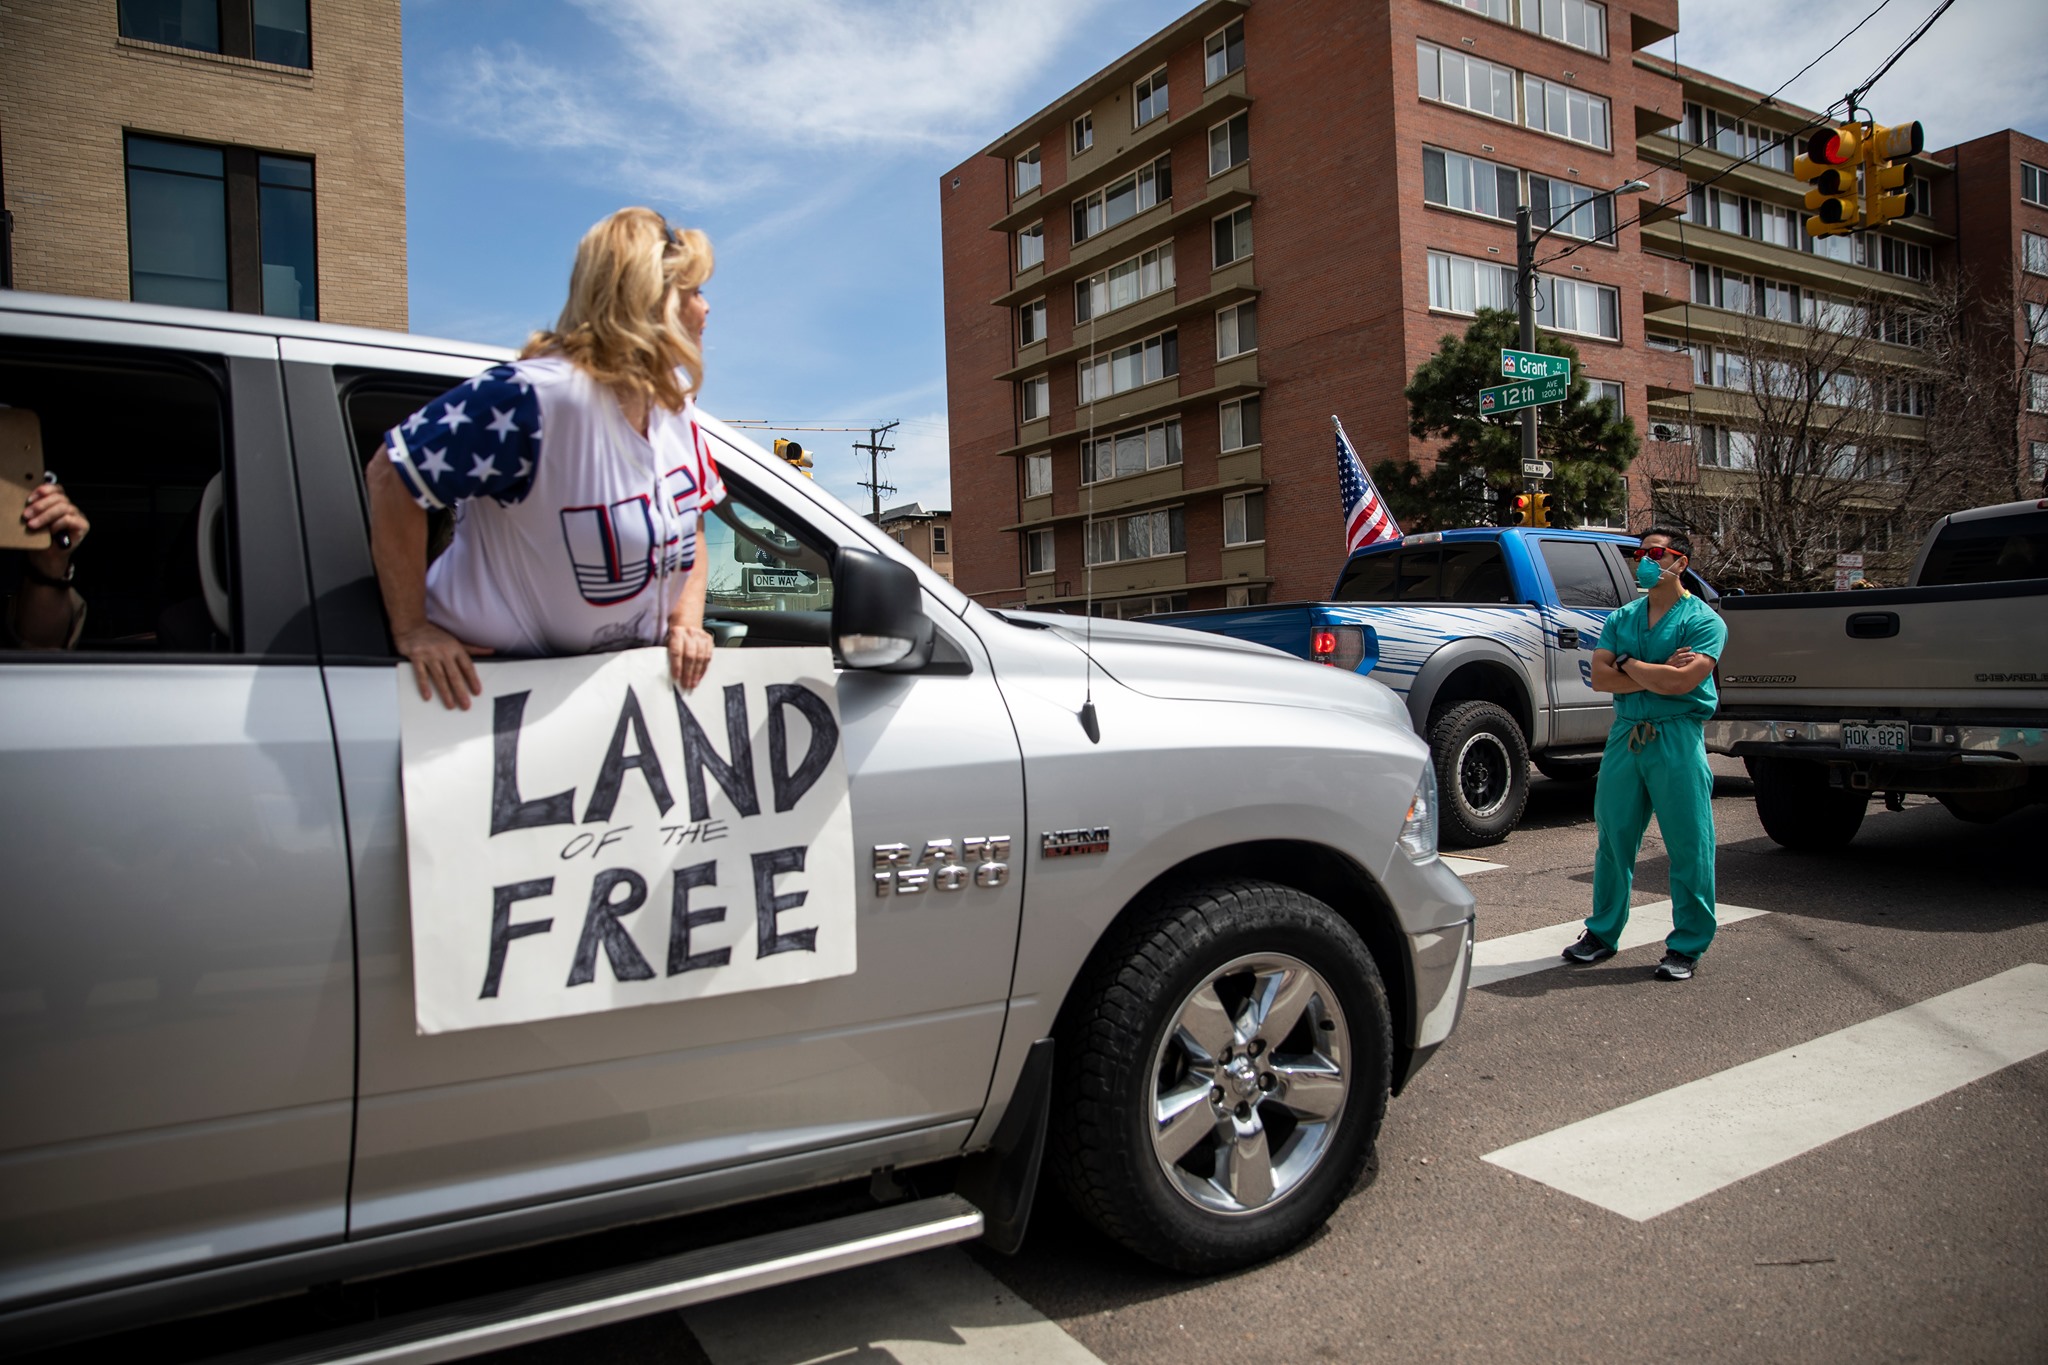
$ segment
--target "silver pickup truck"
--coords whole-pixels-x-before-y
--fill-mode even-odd
[[[0,652],[0,860],[0,1352],[46,1345],[131,1325],[843,1181],[914,1194],[817,1223],[345,1330],[317,1359],[442,1360],[969,1237],[1015,1248],[1041,1165],[1109,1236],[1168,1267],[1208,1273],[1278,1254],[1326,1220],[1366,1162],[1387,1102],[1447,1037],[1460,1012],[1472,947],[1473,899],[1437,857],[1433,768],[1399,701],[1376,682],[1181,630],[986,611],[908,558],[870,524],[728,428],[709,422],[732,498],[708,529],[713,633],[727,646],[766,649],[908,630],[919,642],[907,660],[836,673],[861,890],[903,845],[975,831],[1011,873],[957,895],[862,895],[857,973],[806,985],[438,1035],[416,1032],[400,774],[398,677],[370,561],[361,470],[385,427],[503,353],[422,338],[234,315],[11,293],[0,295],[0,403],[36,413],[46,460],[93,523],[74,565],[88,617],[74,649]]]
[[[1760,821],[1774,842],[1800,851],[1838,848],[1853,840],[1875,793],[1896,804],[1906,794],[1932,794],[1959,818],[1987,823],[2030,803],[2048,802],[2048,498],[1969,510],[1944,517],[1927,533],[1906,588],[1724,598],[1729,637],[1719,668],[1720,709],[1705,731],[1709,750],[1744,758],[1754,779]]]

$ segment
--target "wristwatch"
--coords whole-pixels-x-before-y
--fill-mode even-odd
[[[59,577],[46,574],[25,559],[23,563],[24,572],[29,581],[42,586],[59,589],[69,589],[75,576],[76,565],[75,560],[67,562],[63,576]]]

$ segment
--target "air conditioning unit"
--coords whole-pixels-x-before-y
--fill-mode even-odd
[[[1693,439],[1692,429],[1684,424],[1664,422],[1656,422],[1651,425],[1651,439],[1658,442],[1669,443],[1690,443]]]

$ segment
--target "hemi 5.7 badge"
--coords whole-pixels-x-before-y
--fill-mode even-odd
[[[1109,851],[1111,834],[1108,826],[1044,832],[1041,836],[1041,853],[1044,858],[1055,858],[1094,854],[1105,854]]]

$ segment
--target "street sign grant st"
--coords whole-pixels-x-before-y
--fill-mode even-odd
[[[1478,396],[1479,415],[1493,415],[1528,407],[1562,402],[1566,399],[1570,385],[1569,375],[1558,374],[1550,376],[1481,389]]]
[[[1568,358],[1506,348],[1500,350],[1501,360],[1501,376],[1511,379],[1538,379],[1560,376],[1569,379],[1571,362]]]

